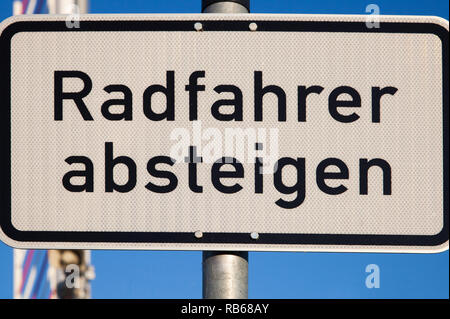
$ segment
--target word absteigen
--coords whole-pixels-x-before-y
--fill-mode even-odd
[[[102,89],[108,93],[123,93],[123,99],[108,99],[101,105],[87,105],[84,100],[93,90],[92,78],[83,71],[54,71],[54,121],[64,121],[64,108],[76,106],[83,121],[95,121],[93,115],[99,107],[103,118],[109,121],[132,121],[134,116],[133,107],[133,92],[125,84],[109,84]],[[166,85],[156,84],[147,87],[142,93],[142,106],[143,114],[149,121],[176,121],[176,112],[188,111],[190,121],[198,121],[198,95],[206,89],[206,85],[199,84],[199,80],[206,77],[206,71],[196,71],[192,72],[184,89],[188,94],[188,108],[175,108],[175,71],[166,71]],[[305,184],[306,159],[301,157],[282,157],[275,163],[273,173],[273,185],[280,194],[289,195],[295,194],[295,198],[290,200],[280,198],[275,203],[279,206],[287,209],[299,207],[304,201],[306,193]],[[263,164],[264,158],[255,158],[253,173],[245,172],[242,164],[236,158],[223,156],[210,166],[211,184],[220,192],[227,194],[237,193],[244,188],[237,182],[230,186],[230,181],[223,183],[225,179],[237,180],[251,176],[254,180],[254,194],[264,194],[264,178],[260,171]],[[105,153],[104,169],[105,175],[104,191],[125,193],[133,190],[137,183],[137,164],[131,157],[123,155],[115,157],[113,153],[113,142],[107,140],[104,145]],[[340,86],[332,90],[328,97],[328,112],[333,119],[341,123],[349,123],[357,121],[360,117],[355,110],[362,105],[361,96],[357,90],[349,86]],[[147,172],[151,177],[145,187],[149,191],[162,194],[176,191],[179,182],[178,178],[169,168],[177,161],[168,155],[155,154],[146,164]],[[218,99],[210,108],[212,117],[218,121],[243,121],[243,94],[240,88],[231,84],[221,84],[213,88],[214,94],[232,93],[235,99]],[[349,189],[343,184],[331,187],[326,180],[349,180],[349,169],[345,162],[337,158],[326,158],[316,166],[316,184],[322,192],[332,195],[340,195]],[[286,93],[279,85],[263,85],[263,74],[260,70],[253,73],[254,91],[254,122],[263,122],[263,100],[266,95],[272,94],[277,98],[278,116],[277,120],[281,124],[287,121]],[[71,170],[62,177],[62,184],[66,190],[72,192],[94,192],[94,163],[86,156],[73,155],[64,160],[69,164],[84,164],[84,170]],[[368,177],[371,166],[381,168],[383,175],[383,195],[392,195],[392,177],[391,166],[386,160],[378,158],[359,158],[359,195],[368,195]],[[371,123],[381,123],[381,99],[387,95],[394,96],[399,89],[391,86],[384,87],[372,86],[371,91]],[[298,114],[297,122],[307,122],[307,100],[312,94],[320,97],[325,88],[319,85],[301,86],[297,87]],[[202,165],[202,158],[196,154],[196,146],[190,146],[188,163],[189,189],[196,194],[201,194],[203,190],[197,179],[198,166]],[[128,180],[120,185],[114,181],[114,167],[119,164],[125,165],[128,170]],[[63,80],[73,78],[83,81],[83,88],[77,92],[66,92],[63,88]],[[157,93],[165,95],[166,104],[163,111],[155,112],[152,103],[152,97]],[[296,183],[289,185],[283,179],[283,170],[288,167],[294,168],[298,174]],[[83,178],[84,183],[72,183],[72,177]],[[166,180],[166,184],[154,183],[151,178]],[[156,168],[160,165],[168,165],[166,169]],[[117,106],[122,106],[121,112],[117,112]],[[222,106],[227,106],[227,113],[223,111]],[[334,166],[333,173],[328,169]],[[351,108],[354,112],[347,114]],[[63,103],[70,100],[74,103]],[[115,113],[111,110],[115,105]]]

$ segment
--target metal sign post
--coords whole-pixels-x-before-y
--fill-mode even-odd
[[[248,298],[248,252],[235,252],[229,251],[225,252],[215,251],[203,251],[202,267],[203,293],[203,298],[208,299],[244,299]],[[209,0],[202,0],[202,13],[249,13],[250,1],[231,1]]]
[[[237,13],[249,13],[250,4],[250,0],[233,0],[229,1],[221,0],[202,0],[202,13],[232,13],[230,14]]]

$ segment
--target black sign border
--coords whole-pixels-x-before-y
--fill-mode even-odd
[[[64,21],[15,21],[5,28],[0,37],[0,95],[2,103],[1,114],[1,149],[9,152],[4,164],[7,167],[0,170],[0,179],[4,188],[1,195],[0,227],[6,236],[15,241],[22,242],[38,242],[61,243],[67,242],[84,243],[169,243],[192,244],[244,244],[285,245],[372,246],[440,246],[449,240],[449,174],[448,169],[449,147],[449,65],[449,32],[443,26],[433,23],[412,23],[382,22],[380,28],[368,28],[364,22],[297,21],[255,21],[258,25],[258,32],[317,32],[386,33],[434,34],[442,40],[443,74],[443,184],[444,196],[443,229],[437,235],[375,235],[353,234],[303,234],[259,233],[259,240],[253,240],[248,233],[204,233],[202,238],[196,238],[192,232],[122,232],[20,231],[13,226],[11,218],[11,66],[11,40],[14,35],[21,32],[67,32],[108,31],[113,32],[128,31],[190,31],[194,32],[194,23],[202,22],[203,32],[224,31],[249,32],[249,20],[234,21],[230,20],[205,20],[199,19],[182,21],[166,20],[162,21],[140,20],[81,21],[81,28],[68,29]]]

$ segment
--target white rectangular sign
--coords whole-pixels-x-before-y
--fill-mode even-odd
[[[381,17],[377,23],[363,16],[252,15],[90,15],[78,17],[52,16],[17,16],[4,21],[0,26],[1,122],[1,142],[7,164],[0,170],[3,183],[0,239],[13,247],[28,248],[341,251],[436,252],[448,249],[448,152],[449,148],[448,21],[434,17]]]

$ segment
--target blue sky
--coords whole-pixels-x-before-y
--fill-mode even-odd
[[[438,254],[384,254],[328,253],[250,253],[249,276],[249,298],[449,298],[449,252]],[[129,251],[94,251],[92,255],[97,277],[92,284],[93,298],[201,298],[201,252]],[[251,9],[252,13],[307,13],[330,14],[363,14],[367,5],[375,2],[381,9],[381,14],[410,15],[436,15],[449,20],[449,3],[445,0],[409,1],[375,0],[362,1],[356,0],[339,1],[333,0],[312,1],[294,0],[252,0]],[[91,13],[197,13],[201,10],[200,0],[91,0]],[[0,298],[12,298],[12,249],[0,242]],[[381,284],[379,289],[367,289],[365,283],[367,274],[364,270],[368,264],[376,264],[380,267],[381,277]],[[10,16],[12,11],[12,0],[0,0],[0,21]]]

